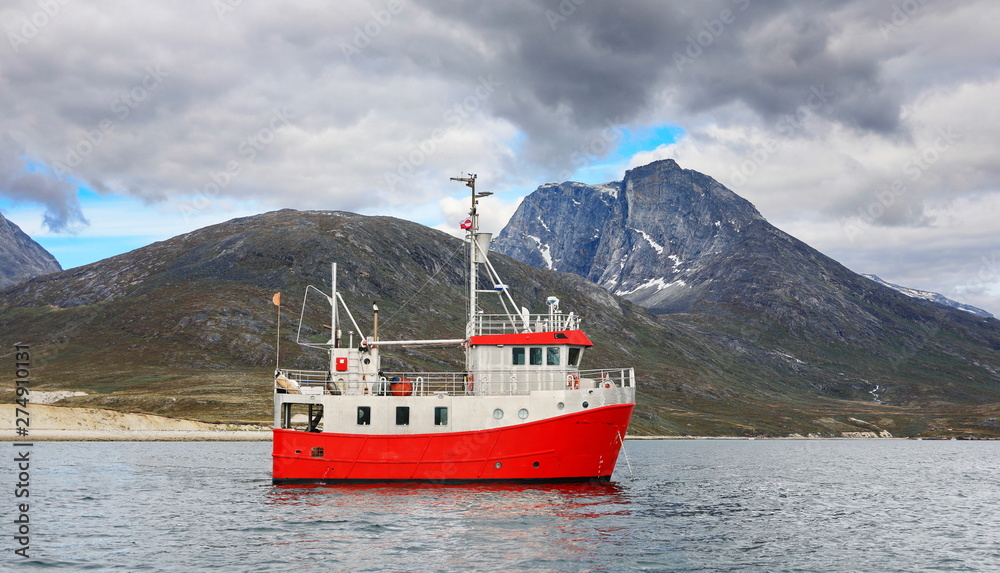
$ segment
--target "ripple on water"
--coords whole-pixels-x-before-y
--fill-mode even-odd
[[[36,444],[33,454],[31,561],[15,558],[9,545],[0,568],[65,570],[178,571],[534,571],[851,571],[993,571],[999,560],[1000,442],[821,441],[700,441],[627,442],[635,478],[618,475],[615,483],[535,486],[391,484],[299,487],[270,485],[268,443],[248,443]]]

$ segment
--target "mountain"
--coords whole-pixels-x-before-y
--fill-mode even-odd
[[[277,309],[270,300],[281,291],[281,365],[307,369],[324,367],[325,353],[294,344],[298,336],[311,341],[328,337],[329,311],[321,297],[308,297],[301,334],[297,327],[307,284],[329,290],[330,262],[338,262],[338,284],[362,331],[371,327],[370,304],[378,302],[382,338],[460,338],[464,332],[465,300],[463,241],[409,221],[339,212],[282,210],[215,225],[82,267],[38,277],[0,290],[0,361],[13,362],[13,343],[30,344],[33,389],[86,391],[59,403],[219,422],[268,422],[271,418],[271,385],[275,361]],[[682,312],[658,316],[578,275],[535,268],[495,252],[491,259],[519,303],[542,313],[546,296],[559,296],[562,308],[576,312],[596,346],[585,353],[583,367],[634,366],[638,377],[638,404],[630,432],[649,435],[832,436],[873,431],[925,436],[1000,436],[996,420],[1000,394],[1000,342],[993,321],[909,298],[853,274],[864,289],[823,303],[845,314],[849,302],[872,305],[870,316],[853,315],[862,325],[847,329],[849,319],[824,317],[799,284],[851,281],[833,266],[827,279],[812,273],[829,260],[783,238],[779,246],[790,258],[782,272],[805,274],[784,280],[789,291],[750,296],[773,282],[762,256],[726,264],[739,270],[735,283],[746,301],[721,300],[725,290],[708,283]],[[462,370],[460,349],[401,349],[383,354],[386,369]],[[741,247],[695,232],[706,243],[741,254]],[[761,220],[739,228],[745,233],[767,233]],[[611,249],[599,240],[592,248],[592,259]],[[617,198],[607,193],[610,204],[631,196],[625,183]],[[14,400],[11,388],[0,389],[0,400]],[[891,306],[874,310],[883,293]],[[843,338],[830,334],[832,324],[844,330]],[[788,304],[798,304],[809,311],[795,313]],[[877,338],[895,331],[890,343]],[[604,201],[598,189],[591,199]],[[662,246],[667,240],[649,235]]]
[[[61,267],[54,257],[13,223],[0,214],[0,288],[21,282],[36,276],[61,271]]]
[[[718,284],[712,270],[721,268],[751,241],[766,242],[791,239],[769,225],[751,204],[703,173],[681,169],[670,159],[630,170],[622,181],[593,186],[578,183],[550,184],[541,187],[524,201],[495,241],[496,250],[538,267],[574,273],[594,281],[614,293],[659,313],[683,311],[699,300],[711,296]]]
[[[627,171],[622,181],[592,186],[575,183],[543,185],[525,199],[494,243],[496,250],[541,268],[577,273],[628,300],[644,306],[668,323],[685,325],[714,338],[718,347],[740,353],[756,377],[768,371],[776,376],[767,385],[775,391],[788,394],[811,390],[825,396],[897,405],[913,405],[935,395],[944,403],[974,397],[987,403],[1000,389],[1000,322],[909,297],[860,276],[802,242],[772,226],[746,201],[708,176],[664,160]],[[972,379],[975,387],[952,392]],[[740,380],[729,379],[727,386],[740,385]]]
[[[995,317],[989,312],[974,306],[958,302],[948,298],[938,293],[909,288],[888,282],[873,274],[863,274],[862,276],[882,285],[893,289],[907,296],[925,300],[961,310],[979,316],[989,318]]]

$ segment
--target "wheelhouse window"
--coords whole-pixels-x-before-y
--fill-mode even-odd
[[[530,365],[542,365],[542,348],[538,347],[533,347],[529,349],[529,353]]]
[[[579,366],[580,361],[582,353],[582,349],[577,347],[573,347],[569,349],[568,356],[568,364],[571,366]]]
[[[359,406],[357,409],[357,425],[371,425],[371,407],[367,406]]]
[[[512,365],[525,365],[525,348],[521,347],[513,347],[512,350]]]
[[[434,424],[437,426],[444,426],[448,425],[448,407],[435,407],[434,412]]]
[[[546,347],[546,365],[552,366],[556,366],[560,365],[560,347]]]

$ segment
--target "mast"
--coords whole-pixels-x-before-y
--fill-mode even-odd
[[[477,269],[477,264],[483,262],[485,258],[477,255],[477,242],[480,234],[477,207],[478,199],[492,194],[492,192],[483,192],[477,193],[475,187],[477,174],[469,174],[469,177],[453,177],[449,180],[463,182],[471,189],[471,205],[467,230],[467,237],[469,244],[469,324],[474,324],[477,312],[477,286],[478,282]]]
[[[331,263],[331,294],[330,298],[331,304],[331,349],[339,346],[339,337],[337,333],[338,323],[337,303],[336,299],[337,295],[337,263]]]

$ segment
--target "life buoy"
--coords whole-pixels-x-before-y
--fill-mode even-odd
[[[569,374],[567,377],[567,386],[572,389],[579,389],[580,385],[580,377],[576,374]]]
[[[601,384],[603,388],[608,389],[612,388],[613,387],[613,383],[609,380],[608,379],[604,379]]]
[[[467,393],[473,393],[474,387],[474,378],[472,374],[469,374],[467,378],[466,387]]]

